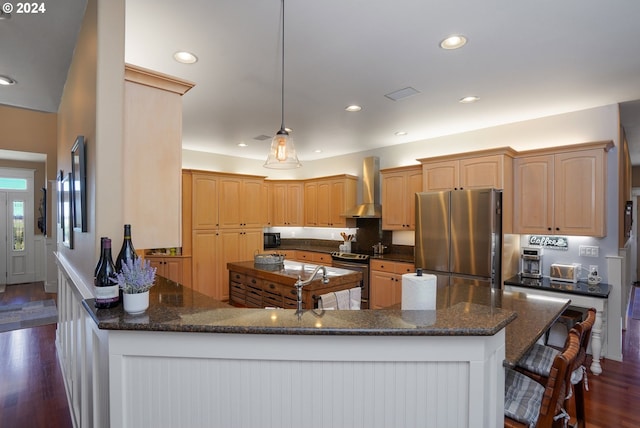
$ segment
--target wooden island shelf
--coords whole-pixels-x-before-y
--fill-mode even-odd
[[[297,292],[295,284],[299,277],[303,280],[307,280],[318,265],[285,260],[282,264],[273,265],[265,264],[257,264],[251,261],[228,263],[227,267],[229,271],[229,302],[235,305],[253,308],[274,307],[295,309],[297,305]],[[329,280],[329,284],[323,284],[321,272],[316,275],[316,279],[303,287],[302,293],[303,307],[307,309],[312,309],[317,306],[317,299],[324,294],[359,287],[362,279],[362,273],[333,267],[325,267]]]

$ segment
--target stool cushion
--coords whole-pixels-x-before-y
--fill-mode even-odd
[[[548,377],[555,357],[561,352],[554,348],[536,343],[532,346],[522,358],[518,362],[516,365],[530,372],[537,374],[541,376]]]
[[[538,418],[543,397],[545,390],[543,386],[525,375],[510,369],[505,369],[505,397],[504,410],[505,416],[522,423],[526,424],[531,427],[535,426]]]

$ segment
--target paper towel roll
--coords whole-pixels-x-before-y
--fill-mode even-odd
[[[402,291],[401,310],[436,310],[436,305],[437,279],[435,275],[427,274],[420,276],[414,273],[402,275]]]

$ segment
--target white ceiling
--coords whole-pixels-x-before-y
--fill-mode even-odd
[[[532,1],[488,0],[285,0],[285,125],[291,128],[301,162],[518,121],[623,102],[622,120],[632,145],[632,162],[640,165],[640,104],[634,100],[640,100],[640,58],[638,54],[640,2],[628,0],[545,0]],[[253,139],[261,135],[271,136],[280,128],[281,0],[127,0],[126,61],[197,83],[184,97],[183,148],[265,160],[269,142]],[[20,83],[14,87],[0,87],[0,103],[47,111],[56,111],[85,0],[59,0],[47,3],[46,15],[14,16],[0,21],[0,74],[9,74]],[[437,44],[449,34],[464,34],[470,41],[460,50],[444,51]],[[171,57],[178,49],[194,52],[200,60],[191,66],[177,63]],[[391,101],[383,95],[410,86],[421,93],[400,101]],[[480,102],[462,105],[458,100],[467,95],[479,95]],[[349,114],[343,108],[351,104],[363,105],[363,111]],[[395,131],[406,131],[407,136],[394,136]],[[243,141],[248,147],[237,147]]]

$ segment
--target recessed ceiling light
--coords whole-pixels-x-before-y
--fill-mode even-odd
[[[463,47],[467,42],[466,36],[460,35],[451,35],[440,42],[440,46],[442,49],[449,50],[457,49]]]
[[[467,96],[462,98],[458,101],[461,103],[473,103],[479,100],[480,98],[477,96]]]
[[[362,110],[362,107],[358,105],[350,105],[346,107],[345,106],[345,110],[349,112],[358,112]]]
[[[176,61],[185,64],[192,64],[197,62],[198,58],[193,54],[189,52],[185,51],[179,51],[173,54],[173,56]]]
[[[321,149],[317,149],[313,151],[316,153],[322,153],[322,150]]]
[[[0,85],[8,86],[16,84],[17,82],[13,79],[9,77],[4,75],[0,75]]]
[[[406,136],[408,133],[405,131],[398,131],[394,133],[394,135],[399,136]]]
[[[243,142],[237,144],[239,145],[237,146],[242,147],[248,147],[248,144],[247,144]]]

